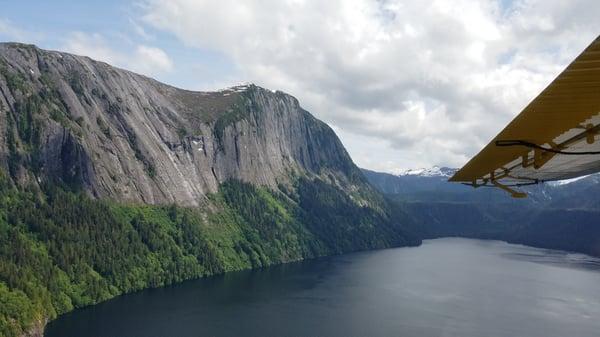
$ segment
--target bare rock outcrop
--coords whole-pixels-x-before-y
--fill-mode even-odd
[[[365,186],[364,179],[331,129],[302,109],[295,98],[282,92],[275,92],[252,85],[239,86],[215,92],[193,92],[172,87],[143,76],[83,57],[59,52],[42,50],[34,46],[12,43],[0,44],[0,163],[19,184],[41,183],[58,179],[67,184],[83,187],[91,196],[111,198],[121,201],[155,204],[176,203],[188,206],[198,205],[209,194],[217,191],[219,184],[228,179],[237,179],[256,184],[275,187],[295,174],[322,175],[333,181],[342,181],[352,188],[353,182]]]

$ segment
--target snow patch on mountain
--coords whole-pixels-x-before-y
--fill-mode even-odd
[[[430,168],[409,169],[399,173],[398,176],[410,176],[431,177],[445,177],[450,178],[457,170],[457,169],[445,167],[434,166]]]

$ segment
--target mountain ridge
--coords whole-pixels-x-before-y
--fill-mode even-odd
[[[438,177],[449,177],[458,170],[454,168],[447,167],[435,165],[428,168],[408,169],[393,175],[400,176],[407,176],[411,175],[415,176]]]
[[[576,198],[574,193],[589,189],[600,189],[600,173],[567,180],[541,183],[537,185],[520,187],[520,189],[528,193],[528,198],[517,202],[513,200],[504,192],[494,188],[481,188],[475,189],[463,184],[447,182],[447,177],[451,176],[457,169],[443,168],[435,166],[429,169],[419,169],[407,170],[408,174],[391,174],[361,169],[370,182],[383,193],[402,197],[406,200],[437,201],[500,203],[509,203],[532,204],[540,206],[562,207],[561,204],[568,204],[573,206],[577,203],[581,203],[581,207],[593,201],[588,198]]]
[[[414,230],[422,239],[454,236],[471,238],[500,240],[544,248],[566,250],[600,257],[600,228],[597,223],[600,212],[600,200],[596,197],[600,192],[600,173],[557,184],[544,183],[539,185],[522,187],[529,195],[527,199],[513,199],[506,192],[493,188],[476,188],[448,182],[438,177],[416,176],[396,176],[364,170],[369,181],[415,221]]]
[[[340,163],[333,171],[342,170],[342,175],[355,175],[359,179],[353,162],[331,129],[301,108],[296,98],[279,91],[274,92],[252,85],[239,86],[212,92],[198,92],[175,88],[144,76],[84,57],[63,53],[45,51],[30,45],[0,44],[0,58],[4,73],[11,74],[13,81],[1,84],[0,104],[16,115],[20,113],[17,109],[34,105],[38,113],[27,112],[31,120],[46,124],[38,138],[40,163],[36,179],[22,175],[18,168],[13,168],[14,175],[25,181],[49,179],[60,176],[65,180],[77,180],[93,196],[156,204],[176,203],[195,206],[208,194],[216,192],[219,184],[230,178],[275,188],[290,171],[299,170],[318,175],[326,164]],[[1,152],[6,157],[10,155],[10,143]],[[23,152],[21,144],[16,143],[16,152]],[[28,88],[18,88],[17,83],[26,84]],[[58,155],[66,157],[59,164]]]

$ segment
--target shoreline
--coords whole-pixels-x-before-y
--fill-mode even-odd
[[[222,273],[208,275],[198,278],[191,278],[183,281],[157,287],[151,287],[138,290],[133,292],[125,293],[95,304],[75,309],[55,318],[53,321],[65,315],[81,309],[88,308],[92,306],[110,301],[123,296],[133,294],[151,289],[158,289],[167,287],[180,285],[187,282],[192,282],[198,280],[221,276],[226,274],[254,270],[258,270],[287,264],[300,263],[306,261],[317,260],[319,259],[345,255],[349,255],[357,253],[400,248],[418,248],[428,241],[456,238],[455,239],[475,240],[496,242],[523,247],[560,252],[567,254],[578,254],[593,258],[600,258],[600,256],[596,256],[580,252],[529,245],[517,242],[512,242],[500,239],[493,239],[458,236],[442,236],[444,237],[427,238],[422,240],[421,244],[410,246],[398,246],[375,249],[360,250],[347,252],[339,254],[324,255],[315,257],[289,261],[281,263],[276,263],[266,266],[251,268],[245,268],[227,271]],[[45,331],[47,326],[51,321],[46,319],[41,326],[37,325],[22,337],[41,337],[45,336]]]

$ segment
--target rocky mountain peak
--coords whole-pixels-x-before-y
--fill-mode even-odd
[[[0,164],[20,183],[42,183],[55,179],[85,188],[90,195],[126,201],[156,204],[175,202],[184,205],[196,205],[228,178],[274,187],[288,179],[291,174],[322,176],[332,181],[349,184],[352,179],[365,186],[362,176],[331,129],[302,108],[294,97],[279,91],[274,92],[252,84],[239,85],[213,92],[190,91],[173,87],[141,75],[81,56],[40,49],[31,45],[0,43]]]

